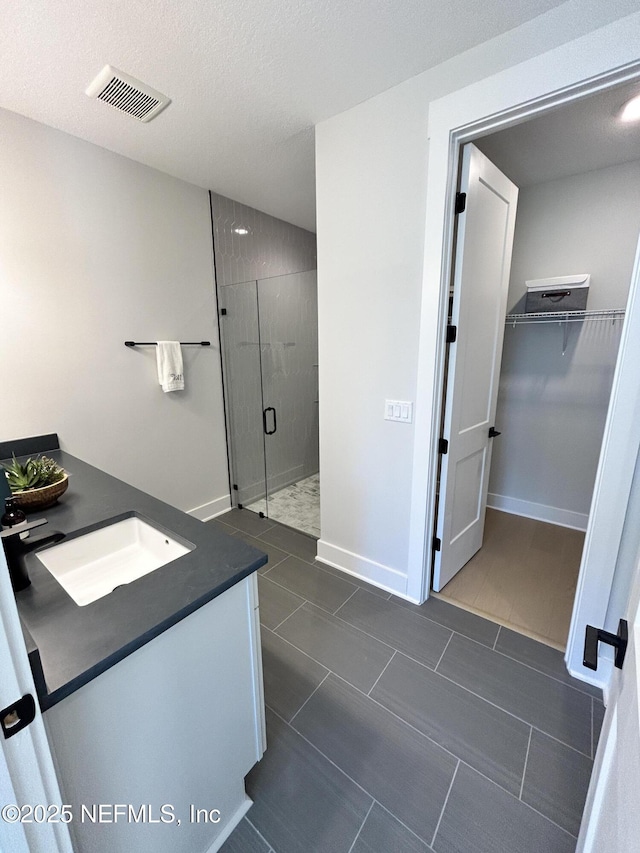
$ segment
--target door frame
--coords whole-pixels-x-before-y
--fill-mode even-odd
[[[637,46],[640,40],[640,14],[633,14],[578,39],[431,103],[428,114],[429,150],[422,301],[415,413],[415,435],[409,564],[407,594],[413,600],[424,601],[429,595],[433,522],[437,486],[438,428],[441,418],[448,298],[453,259],[454,204],[461,145],[485,135],[624,82],[640,81],[640,62]],[[640,448],[640,436],[634,426],[640,419],[640,383],[633,389],[627,380],[632,361],[640,359],[640,341],[631,332],[631,313],[640,314],[640,297],[635,298],[640,272],[636,263],[615,377],[575,602],[566,660],[570,673],[604,687],[612,669],[607,659],[595,674],[583,667],[581,627],[588,623],[603,627],[630,489],[635,459]],[[603,495],[611,493],[606,519],[599,511]],[[608,554],[607,562],[594,565],[598,554]],[[611,484],[619,474],[623,479],[613,490]]]

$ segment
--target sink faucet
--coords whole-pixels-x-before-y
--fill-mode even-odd
[[[13,527],[0,532],[13,588],[17,592],[27,588],[31,583],[26,566],[25,559],[27,555],[40,547],[58,542],[65,537],[64,533],[58,532],[33,540],[21,540],[20,534],[48,523],[46,518],[41,518],[20,526]]]

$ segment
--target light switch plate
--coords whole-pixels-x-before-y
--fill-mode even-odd
[[[385,400],[384,418],[387,420],[405,423],[411,423],[413,406],[412,402],[391,400]]]

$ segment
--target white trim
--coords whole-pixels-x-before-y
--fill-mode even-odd
[[[438,427],[440,420],[448,295],[452,261],[453,209],[460,144],[485,133],[502,128],[621,82],[640,79],[638,44],[640,40],[640,14],[635,13],[560,47],[479,82],[432,103],[429,110],[429,147],[423,281],[415,414],[415,434],[425,439],[415,442],[414,452],[407,592],[422,601],[429,594],[430,546],[436,492]],[[618,517],[617,535],[609,536],[609,551],[603,555],[608,566],[604,576],[594,571],[588,530],[567,653],[567,663],[572,672],[587,675],[582,666],[580,629],[587,623],[604,626],[608,599],[628,496],[627,482],[594,526],[594,511],[599,499],[595,493],[590,526],[603,534],[607,520]],[[622,439],[622,445],[614,449],[604,433],[603,457],[609,464],[612,454],[626,462],[630,479],[638,448],[632,429]],[[624,331],[619,358],[637,365],[640,354],[640,343],[626,352]],[[630,412],[620,411],[615,424],[631,426]],[[589,551],[589,571],[584,571]],[[601,484],[596,478],[596,493]]]
[[[417,599],[408,597],[406,592],[407,576],[398,570],[388,566],[381,564],[320,539],[318,540],[317,561],[329,565],[379,588],[404,598],[417,604],[421,603]]]
[[[587,513],[582,513],[498,494],[488,493],[487,507],[500,511],[582,531],[586,531],[589,517]]]
[[[254,802],[246,795],[245,800],[236,811],[225,827],[218,836],[213,844],[208,849],[205,853],[217,853],[247,813]]]
[[[208,521],[228,511],[231,507],[231,502],[230,495],[227,494],[202,505],[193,508],[187,511],[188,514],[202,521]]]
[[[580,667],[579,672],[567,664],[567,671],[573,677],[600,689],[603,691],[603,700],[605,707],[608,703],[610,679],[613,671],[613,659],[609,660],[599,655],[598,671],[587,670],[583,667]]]

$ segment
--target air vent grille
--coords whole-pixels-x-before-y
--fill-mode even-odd
[[[98,98],[123,111],[139,119],[142,119],[159,104],[158,100],[114,76],[105,89],[99,94]]]
[[[148,122],[170,103],[170,99],[134,78],[107,64],[86,90],[86,94],[102,101],[142,122]]]

